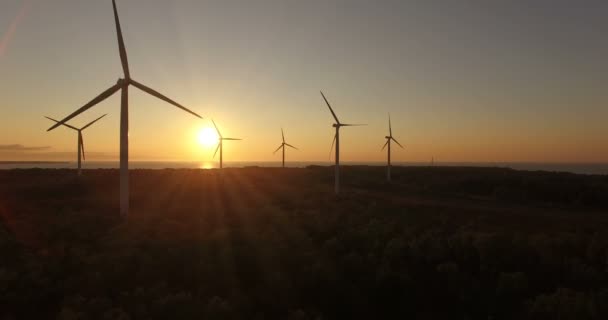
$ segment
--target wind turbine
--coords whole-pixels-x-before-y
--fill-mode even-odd
[[[223,141],[239,141],[243,139],[233,138],[224,138],[221,134],[217,126],[213,120],[212,121],[217,132],[219,137],[218,146],[215,152],[213,157],[215,158],[216,155],[219,149],[220,155],[220,169],[224,168],[223,167]]]
[[[332,144],[332,149],[335,143],[335,193],[338,194],[340,189],[340,175],[339,152],[339,148],[340,140],[339,131],[341,127],[356,126],[363,126],[366,124],[344,124],[340,122],[330,105],[327,99],[324,95],[322,91],[320,92],[330,111],[336,122],[332,125],[335,129],[335,135]]]
[[[298,150],[297,148],[285,142],[285,139],[283,130],[281,127],[282,137],[282,144],[277,148],[273,154],[277,154],[275,153],[280,149],[282,149],[282,166],[284,169],[285,165],[285,147],[287,146],[292,148],[296,150]]]
[[[105,114],[90,123],[79,129],[70,125],[66,123],[62,123],[61,125],[65,126],[74,130],[78,132],[78,161],[77,159],[78,167],[78,175],[82,175],[81,162],[81,158],[86,161],[85,157],[84,144],[83,140],[82,131],[89,127],[96,122],[107,115],[108,114]],[[44,117],[46,118],[57,123],[61,123],[59,121],[49,117]]]
[[[388,145],[387,153],[388,151],[387,158],[387,179],[389,183],[391,180],[391,141],[393,141],[403,149],[403,147],[392,135],[392,130],[391,126],[390,113],[389,116],[389,135],[384,137],[387,140],[382,149],[383,151]]]
[[[65,118],[47,130],[50,131],[63,124],[83,112],[108,98],[121,89],[121,106],[120,129],[120,213],[125,218],[129,211],[129,186],[128,163],[128,133],[129,123],[128,100],[128,92],[129,84],[145,92],[179,108],[201,119],[202,117],[167,97],[152,89],[138,82],[131,78],[126,51],[123,38],[119,19],[115,0],[112,0],[120,57],[124,74],[124,78],[119,78],[116,84],[103,92],[88,103]]]

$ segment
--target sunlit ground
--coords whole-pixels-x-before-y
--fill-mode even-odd
[[[214,169],[218,167],[217,162],[211,161],[202,161],[199,167],[201,169]]]

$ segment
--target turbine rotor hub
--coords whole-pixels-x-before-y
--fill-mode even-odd
[[[117,81],[117,84],[119,84],[123,86],[124,87],[128,86],[129,85],[129,81],[125,79],[121,78],[120,77]]]

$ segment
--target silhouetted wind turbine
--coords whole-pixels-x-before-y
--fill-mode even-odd
[[[332,115],[336,122],[332,125],[335,129],[335,134],[334,139],[332,143],[332,150],[335,143],[335,193],[338,194],[340,189],[340,174],[339,153],[339,144],[340,142],[339,131],[341,127],[354,126],[363,126],[366,124],[344,124],[340,122],[330,105],[327,99],[321,90],[321,94],[329,109]]]
[[[285,142],[285,139],[283,130],[281,127],[282,139],[282,144],[275,150],[273,154],[276,154],[277,151],[281,149],[282,149],[282,166],[284,169],[285,165],[285,147],[287,146],[292,148],[296,150],[298,150],[297,148]]]
[[[224,138],[221,134],[218,127],[217,126],[213,120],[212,121],[217,132],[219,137],[218,146],[213,157],[214,159],[219,149],[220,155],[220,169],[224,168],[223,167],[223,141],[239,141],[243,139],[233,138]]]
[[[391,140],[393,141],[402,148],[404,147],[392,136],[392,130],[391,126],[390,113],[389,115],[389,135],[385,136],[386,140],[387,140],[382,149],[383,151],[388,145],[387,156],[387,179],[390,183],[391,179]]]
[[[129,188],[128,165],[128,134],[129,124],[128,101],[128,89],[130,84],[141,90],[181,109],[201,119],[202,117],[174,101],[154,90],[132,79],[130,74],[127,56],[116,6],[115,0],[112,1],[120,56],[124,77],[118,79],[117,83],[96,97],[88,103],[65,118],[47,130],[48,131],[52,130],[99,103],[121,90],[121,107],[120,130],[120,212],[122,216],[126,216],[129,211]]]
[[[66,123],[61,123],[61,126],[62,125],[72,129],[78,132],[78,158],[77,162],[78,166],[78,175],[82,175],[81,162],[81,158],[86,161],[85,157],[84,144],[83,140],[82,131],[89,127],[96,122],[107,115],[108,114],[105,114],[90,123],[79,129],[70,125]],[[46,118],[57,123],[60,123],[59,121],[49,117],[44,117]]]

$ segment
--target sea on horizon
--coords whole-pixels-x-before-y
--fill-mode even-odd
[[[492,167],[511,168],[517,170],[533,171],[566,172],[580,174],[593,174],[608,175],[608,163],[559,163],[507,162],[503,163],[495,162],[436,162],[434,166]],[[219,167],[218,161],[129,161],[129,169],[183,169],[187,168],[194,169],[214,169]],[[0,170],[15,169],[29,169],[33,168],[50,169],[72,169],[76,168],[76,162],[29,162],[7,161],[5,162],[0,162]],[[224,162],[224,167],[280,167],[282,162],[276,161],[253,161],[249,162],[237,161]],[[83,163],[83,169],[110,169],[119,167],[119,161],[90,161]],[[302,168],[313,165],[324,166],[330,166],[334,163],[327,161],[321,161],[297,162],[287,162],[286,167],[298,168]],[[432,165],[430,162],[395,162],[392,166],[401,166],[428,167]],[[343,162],[343,165],[357,165],[384,166],[386,162]]]

